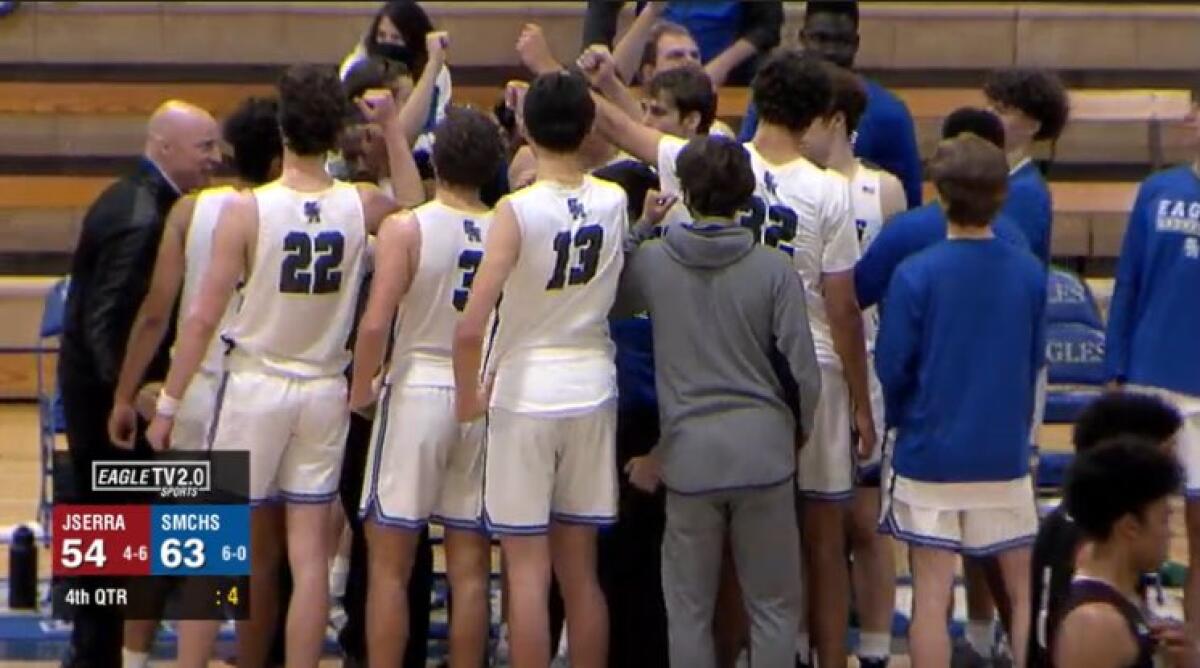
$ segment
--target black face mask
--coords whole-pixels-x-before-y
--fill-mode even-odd
[[[372,47],[368,49],[370,55],[404,63],[412,72],[416,57],[416,53],[406,45],[389,43],[375,43]]]

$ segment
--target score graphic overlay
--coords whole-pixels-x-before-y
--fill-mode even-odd
[[[248,495],[249,458],[247,452],[159,452],[152,461],[93,461],[88,479],[60,480],[61,471],[77,476],[65,454],[55,461],[55,499],[52,524],[53,610],[55,618],[70,619],[78,608],[118,608],[126,619],[245,619],[249,611],[250,530]]]

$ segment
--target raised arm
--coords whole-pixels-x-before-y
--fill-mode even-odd
[[[257,236],[258,218],[256,202],[252,193],[239,193],[228,200],[221,212],[214,235],[211,261],[204,275],[194,309],[186,315],[177,337],[176,352],[158,402],[156,415],[147,434],[147,438],[155,449],[161,450],[169,446],[169,437],[174,415],[183,394],[200,364],[241,278],[248,273],[249,265],[248,258]]]
[[[361,410],[372,404],[376,398],[372,384],[383,363],[390,328],[399,304],[408,290],[419,261],[420,230],[412,213],[403,213],[390,216],[383,221],[376,241],[374,282],[367,303],[359,323],[354,350],[349,405],[352,410]]]
[[[521,234],[515,212],[507,199],[502,199],[497,205],[487,238],[483,258],[472,285],[466,306],[456,326],[453,347],[453,363],[456,387],[456,411],[460,422],[469,422],[481,416],[487,410],[490,382],[481,383],[482,350],[487,324],[499,301],[502,290],[519,257]]]
[[[667,2],[649,2],[637,16],[628,29],[612,49],[617,74],[625,83],[633,83],[642,61],[644,52],[653,29],[665,10]],[[585,49],[591,45],[585,43]],[[607,42],[603,46],[608,47]]]
[[[426,33],[426,45],[428,56],[425,67],[420,74],[415,86],[399,112],[399,120],[406,143],[410,146],[414,144],[424,128],[437,93],[436,82],[446,62],[446,53],[449,46],[449,34],[443,31]]]
[[[173,206],[167,218],[160,243],[148,293],[142,303],[130,333],[114,393],[113,406],[108,423],[109,439],[117,445],[131,449],[136,429],[136,413],[133,403],[139,387],[164,338],[183,281],[186,231],[194,211],[196,195],[186,195]]]
[[[380,126],[383,132],[387,149],[391,184],[394,195],[395,206],[368,209],[364,198],[364,209],[368,231],[374,233],[384,217],[398,208],[413,208],[426,201],[426,194],[399,116],[395,109],[395,101],[390,91],[380,89],[366,92],[356,103],[367,120]]]
[[[652,165],[657,164],[659,143],[663,137],[663,133],[632,118],[617,106],[599,95],[593,94],[596,105],[596,129],[607,140],[638,159]],[[615,73],[611,54],[601,47],[591,47],[580,56],[578,63],[580,69],[594,86],[601,90],[612,85]]]

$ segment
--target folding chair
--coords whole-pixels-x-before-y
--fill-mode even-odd
[[[37,516],[42,529],[42,541],[49,545],[51,535],[52,489],[53,462],[56,445],[56,436],[65,431],[62,403],[55,379],[49,375],[48,355],[58,353],[69,280],[69,276],[56,282],[45,297],[38,339],[34,347],[36,364],[37,386],[37,398],[39,414],[39,444],[42,475]]]

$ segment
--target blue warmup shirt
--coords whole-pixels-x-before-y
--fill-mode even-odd
[[[676,1],[668,3],[663,15],[665,19],[687,27],[700,50],[702,62],[706,63],[722,53],[739,38],[742,12],[741,2],[737,0]]]
[[[1021,229],[1028,241],[1030,249],[1045,265],[1049,265],[1053,210],[1050,190],[1041,172],[1032,161],[1027,161],[1019,167],[1009,176],[1007,197],[1001,209],[1001,213],[1007,216]]]
[[[652,332],[650,319],[644,316],[610,321],[610,332],[616,348],[616,360],[618,395],[618,410],[624,414],[658,414],[658,406],[655,379]]]
[[[854,154],[895,175],[902,182],[909,209],[921,205],[922,193],[921,163],[912,116],[905,104],[893,93],[874,81],[864,78],[867,95],[867,104],[858,126],[854,143]],[[746,142],[752,138],[757,128],[758,121],[756,107],[751,103],[743,120],[739,134],[739,141]]]
[[[946,240],[902,262],[888,290],[876,346],[876,370],[883,388],[888,426],[898,428],[893,465],[898,474],[913,480],[931,482],[973,482],[1014,480],[1029,472],[1029,438],[1037,372],[1044,360],[1044,313],[1046,301],[1046,272],[1034,256],[1004,241],[995,238],[979,240]]]
[[[948,226],[944,212],[939,203],[933,202],[897,215],[884,224],[878,234],[855,266],[855,287],[859,304],[864,308],[876,305],[881,301],[897,267],[907,258],[946,239]],[[1028,242],[1020,229],[1002,214],[998,215],[992,226],[995,236],[1024,249],[1028,249]]]
[[[1140,187],[1125,235],[1117,270],[1115,290],[1111,302],[1106,341],[1105,369],[1109,378],[1200,397],[1200,180],[1190,166],[1181,166],[1152,175]]]

